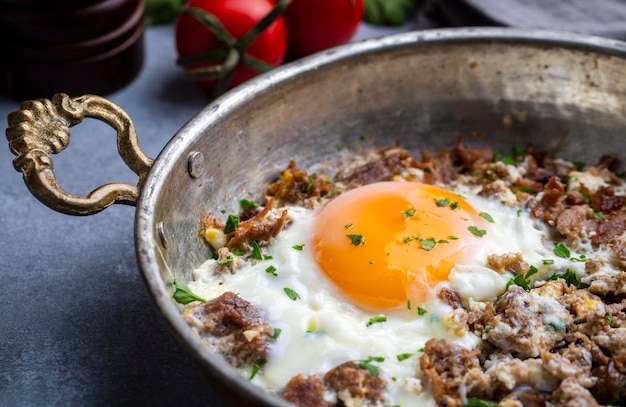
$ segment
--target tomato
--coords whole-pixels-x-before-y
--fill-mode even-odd
[[[284,14],[288,28],[288,51],[295,57],[301,57],[349,42],[355,34],[362,19],[364,11],[364,5],[363,0],[292,0]]]
[[[175,30],[176,47],[179,58],[179,64],[183,65],[183,70],[201,85],[209,89],[215,89],[218,80],[199,75],[202,69],[215,68],[223,65],[229,50],[237,47],[232,44],[227,44],[226,40],[220,38],[196,17],[189,14],[190,9],[199,9],[214,16],[234,39],[241,39],[261,20],[272,11],[275,6],[273,0],[190,0],[185,6],[176,21]],[[284,60],[287,49],[287,27],[281,14],[240,54],[231,77],[225,87],[231,88],[240,84],[261,73],[247,66],[244,58],[254,57],[264,63],[266,70],[280,65]],[[184,60],[205,52],[219,50],[221,47],[223,52],[218,62],[206,60],[189,62]]]

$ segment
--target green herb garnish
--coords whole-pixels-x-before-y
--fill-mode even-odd
[[[412,357],[414,355],[411,353],[405,353],[397,355],[397,360],[400,362],[408,359]]]
[[[274,276],[278,276],[276,267],[272,265],[270,265],[264,270],[268,273]]]
[[[268,362],[264,359],[260,359],[253,365],[252,370],[250,375],[249,380],[251,380],[257,375],[260,370],[261,367],[267,363]]]
[[[304,244],[301,244],[297,245],[293,245],[292,248],[299,251],[302,251],[304,246],[306,245]]]
[[[486,230],[482,229],[479,229],[475,226],[469,226],[468,229],[471,233],[478,237],[482,237],[483,236],[487,233]]]
[[[412,208],[406,211],[407,212],[402,213],[402,217],[406,219],[407,218],[411,217],[415,215],[416,211],[416,210]]]
[[[361,235],[353,234],[350,234],[346,235],[351,241],[354,246],[359,246],[365,244],[364,239],[365,238]]]
[[[228,234],[235,231],[238,227],[239,222],[239,218],[235,215],[229,214],[224,229],[224,234]]]
[[[257,208],[258,208],[259,205],[253,201],[246,199],[242,199],[239,201],[240,207],[243,211],[253,210]]]
[[[380,316],[371,317],[366,324],[366,327],[368,327],[376,323],[380,323],[388,321],[387,320],[386,316],[382,315],[378,315]]]
[[[196,295],[184,284],[177,280],[173,280],[173,284],[175,287],[175,291],[173,295],[174,300],[180,304],[188,304],[195,301],[206,303],[206,300]]]
[[[292,289],[286,287],[285,286],[284,291],[289,298],[294,301],[300,299],[300,295],[295,291]]]
[[[368,370],[370,374],[375,377],[379,377],[379,371],[378,367],[372,364],[371,362],[382,362],[384,361],[384,357],[379,357],[371,356],[364,360],[359,361],[359,366],[360,368]]]
[[[488,221],[488,222],[493,223],[494,223],[494,220],[491,215],[485,212],[480,212],[479,215],[481,217]]]

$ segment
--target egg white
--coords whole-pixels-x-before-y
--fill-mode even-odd
[[[315,211],[297,207],[288,207],[291,225],[279,234],[266,253],[272,259],[259,261],[251,260],[235,273],[215,273],[217,262],[210,259],[193,272],[194,280],[188,284],[193,293],[205,298],[214,298],[226,291],[232,291],[256,306],[271,326],[282,331],[272,346],[267,362],[253,380],[258,385],[269,390],[279,390],[296,374],[323,374],[341,363],[352,360],[365,360],[371,357],[384,357],[384,362],[371,362],[380,368],[380,377],[387,380],[389,404],[435,406],[434,401],[418,380],[420,350],[431,337],[443,338],[469,348],[476,347],[481,340],[469,332],[461,332],[450,325],[451,307],[436,299],[427,304],[414,304],[412,310],[384,314],[386,321],[368,325],[369,319],[380,315],[354,307],[317,266],[309,239],[315,217]],[[478,211],[488,213],[494,222],[486,222],[483,244],[465,262],[454,267],[447,282],[441,283],[452,288],[465,300],[478,301],[492,300],[504,292],[512,275],[508,273],[501,274],[488,268],[486,260],[489,254],[521,253],[528,263],[540,269],[542,275],[550,275],[554,270],[562,269],[564,260],[555,256],[550,246],[546,228],[523,211],[495,200],[483,198],[467,190],[458,193]],[[295,291],[300,298],[291,299],[285,292],[285,288]],[[423,315],[417,315],[417,305],[428,311]],[[275,275],[266,271],[270,265],[275,268]],[[301,250],[294,249],[293,245],[304,245]],[[399,359],[398,354],[407,356]]]

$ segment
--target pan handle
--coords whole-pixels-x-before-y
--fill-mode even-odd
[[[71,98],[65,94],[60,93],[53,96],[52,100],[42,99],[23,102],[19,110],[8,115],[9,126],[6,131],[10,149],[16,157],[13,162],[15,169],[23,174],[24,180],[31,193],[44,204],[54,210],[71,215],[89,215],[97,213],[114,204],[123,204],[136,206],[141,188],[153,163],[141,150],[132,120],[120,107],[101,97],[93,95],[87,95]],[[124,163],[140,177],[136,185],[113,183],[98,187],[85,197],[70,194],[59,187],[53,167],[53,161],[49,154],[58,154],[68,146],[70,138],[70,127],[80,123],[85,117],[98,119],[114,128],[117,132],[117,149]]]

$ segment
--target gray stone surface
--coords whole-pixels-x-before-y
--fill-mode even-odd
[[[135,260],[133,236],[134,208],[116,205],[94,216],[76,217],[56,213],[37,201],[27,190],[20,175],[12,167],[13,156],[5,143],[0,156],[0,406],[179,406],[222,405],[194,362],[169,332],[144,288]],[[175,63],[172,26],[149,28],[146,34],[146,62],[140,76],[126,88],[107,97],[125,110],[134,121],[142,148],[148,156],[155,157],[177,130],[209,101],[208,95],[194,85],[185,81]],[[73,194],[86,194],[96,187],[109,182],[136,183],[135,175],[126,168],[117,154],[113,130],[100,122],[88,120],[73,129],[71,143],[67,150],[54,158],[56,173],[61,186]],[[408,28],[381,29],[363,25],[359,30],[356,39],[383,35]],[[8,113],[19,109],[19,102],[0,97],[0,113],[5,127]]]

